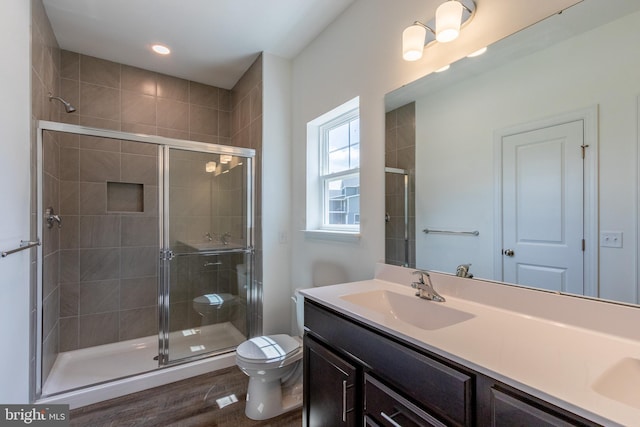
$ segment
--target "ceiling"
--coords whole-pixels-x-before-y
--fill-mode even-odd
[[[227,89],[231,89],[262,51],[286,58],[293,58],[345,10],[355,0],[107,0],[42,0],[60,48]],[[150,46],[157,43],[165,44],[173,51],[167,56],[160,56],[152,52]]]

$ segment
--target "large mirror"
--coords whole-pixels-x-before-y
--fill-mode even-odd
[[[386,112],[405,111],[408,104],[415,115],[415,225],[415,267],[455,274],[458,264],[471,264],[469,272],[477,277],[634,304],[638,303],[638,138],[640,123],[640,2],[625,0],[587,0],[491,46],[485,55],[456,62],[444,73],[434,73],[386,95]]]

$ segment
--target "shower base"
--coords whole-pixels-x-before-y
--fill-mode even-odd
[[[158,361],[153,359],[158,355],[158,337],[155,335],[136,339],[65,352],[59,354],[42,389],[43,398],[65,392],[154,371],[161,371],[173,369],[172,367],[158,369]],[[170,359],[173,360],[195,356],[200,353],[232,351],[247,338],[229,322],[169,333]],[[175,381],[183,378],[171,379]]]

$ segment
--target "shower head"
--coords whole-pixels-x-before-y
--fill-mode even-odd
[[[53,98],[61,102],[64,106],[66,113],[71,113],[77,110],[68,102],[58,96],[53,96],[50,92],[48,95],[50,102]]]

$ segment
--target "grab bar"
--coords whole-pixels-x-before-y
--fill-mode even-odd
[[[425,233],[442,234],[464,235],[469,235],[478,236],[480,232],[476,230],[472,231],[457,231],[443,230],[439,230],[426,228],[422,231]]]
[[[41,244],[40,240],[38,239],[35,241],[27,241],[21,240],[20,245],[21,246],[17,248],[12,250],[4,251],[1,253],[1,257],[3,258],[14,253],[24,250],[29,249],[36,246],[40,246]]]

